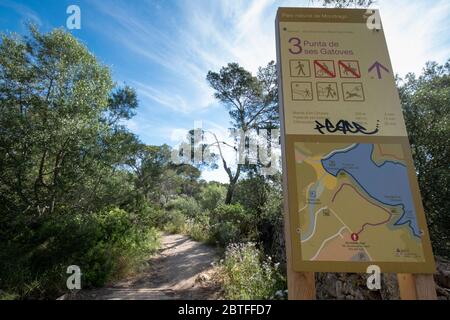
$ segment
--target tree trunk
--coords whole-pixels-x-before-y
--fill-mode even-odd
[[[230,183],[227,189],[227,192],[225,200],[225,204],[227,205],[231,204],[232,199],[235,187],[235,183],[231,182]]]
[[[235,189],[236,184],[239,178],[241,170],[241,165],[239,164],[238,163],[236,172],[233,178],[231,171],[228,167],[225,167],[230,179],[229,185],[227,191],[225,202],[226,205],[231,204],[232,199]]]

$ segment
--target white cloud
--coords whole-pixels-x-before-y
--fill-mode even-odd
[[[171,77],[170,89],[164,90],[152,84],[141,84],[142,90],[146,96],[162,105],[184,113],[208,107],[214,102],[212,91],[205,81],[207,70],[204,65],[208,59],[208,54],[194,50],[193,41],[194,37],[183,38],[184,30],[173,27],[169,32],[164,32],[165,29],[154,26],[138,12],[127,6],[108,3],[94,2],[98,9],[113,20],[119,27],[113,24],[97,26],[91,23],[92,27],[109,36],[115,41],[121,44],[124,48],[147,59],[156,66],[163,67]]]
[[[185,142],[189,132],[189,129],[181,128],[168,128],[168,130],[170,133],[170,138],[171,142],[175,145]]]
[[[436,1],[413,1],[407,0],[391,1],[381,0],[379,2],[380,12],[393,66],[395,72],[403,76],[409,72],[420,73],[422,69],[427,61],[436,61],[441,63],[450,57],[450,1],[446,0]]]
[[[206,64],[211,68],[217,69],[229,62],[237,62],[254,73],[259,66],[263,66],[275,58],[274,33],[274,18],[275,11],[274,0],[231,1],[222,0],[213,2],[217,4],[213,9],[209,6],[200,6],[194,1],[185,1],[187,29],[184,33],[188,33],[197,39],[194,43],[190,42],[190,47],[201,56],[207,57]]]
[[[158,88],[152,87],[151,85],[147,85],[137,81],[132,81],[137,91],[139,97],[145,97],[171,109],[175,111],[188,112],[188,107],[187,103],[185,99],[182,95],[172,92],[166,88],[162,87]]]

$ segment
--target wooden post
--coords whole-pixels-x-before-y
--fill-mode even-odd
[[[403,300],[416,300],[417,298],[415,285],[414,276],[411,274],[402,274],[398,273],[397,276],[400,294],[400,298]]]
[[[437,297],[435,284],[434,279],[432,274],[416,274],[415,276],[414,274],[415,282],[417,299],[420,300],[437,300]]]
[[[432,274],[399,274],[397,276],[399,285],[400,295],[401,300],[436,300],[437,298],[434,279]]]
[[[315,279],[315,274],[312,272],[292,272],[290,277],[287,278],[289,279],[288,286],[288,300],[316,300]]]
[[[292,265],[292,250],[290,234],[290,223],[288,206],[288,202],[285,200],[285,213],[284,211],[285,233],[286,259],[287,269],[288,298],[290,300],[316,300],[315,277],[314,272],[297,272],[293,270]],[[284,189],[283,187],[285,197],[287,198],[287,185],[285,185]],[[286,177],[285,175],[283,183],[287,184],[286,183]]]

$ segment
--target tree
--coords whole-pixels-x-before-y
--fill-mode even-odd
[[[135,157],[131,162],[131,166],[134,170],[136,175],[136,187],[147,201],[159,201],[161,196],[161,191],[158,187],[162,181],[164,172],[168,169],[170,158],[170,148],[168,145],[156,146],[149,146],[141,144]]]
[[[201,175],[200,169],[190,164],[186,164],[176,165],[172,164],[171,167],[176,171],[177,176],[181,178],[180,188],[180,192],[185,195],[192,197],[200,192],[200,186],[198,182]]]
[[[62,30],[55,30],[47,34],[40,34],[35,27],[30,27],[30,36],[2,35],[0,46],[0,207],[3,227],[19,219],[21,215],[28,215],[34,218],[57,212],[90,211],[99,209],[105,205],[121,204],[127,200],[132,183],[132,177],[121,168],[128,165],[132,154],[136,149],[138,139],[120,124],[120,120],[131,118],[137,105],[136,93],[130,88],[114,86],[108,68],[100,64],[92,54],[72,36]]]
[[[215,90],[215,96],[228,109],[232,127],[242,131],[244,138],[240,138],[238,142],[240,148],[235,148],[235,151],[244,150],[247,146],[249,142],[247,134],[251,129],[272,129],[278,127],[277,80],[275,63],[271,62],[265,67],[259,69],[256,77],[236,63],[230,63],[218,72],[209,71],[207,75],[207,80],[212,88]],[[223,167],[227,174],[229,179],[229,183],[225,203],[229,204],[231,203],[235,186],[245,166],[243,163],[238,163],[234,172],[232,167],[225,159],[222,148],[228,146],[224,141],[220,141],[214,134],[215,142],[215,146],[219,149],[219,153]]]
[[[0,42],[0,260],[0,287],[26,297],[37,292],[44,295],[60,293],[65,267],[75,260],[86,270],[86,284],[99,283],[106,280],[118,258],[140,246],[149,228],[135,208],[135,176],[130,167],[140,146],[139,140],[122,125],[122,120],[131,118],[138,105],[136,94],[130,87],[119,87],[113,83],[109,69],[100,63],[87,49],[71,35],[60,29],[42,34],[32,26],[27,37],[2,34]],[[102,265],[102,270],[94,271],[96,265]],[[127,213],[122,208],[131,209]]]
[[[52,214],[56,209],[68,211],[81,209],[87,211],[95,210],[107,203],[121,203],[130,178],[126,172],[121,172],[121,166],[127,165],[130,153],[134,152],[138,139],[120,124],[120,120],[131,118],[137,105],[136,93],[130,88],[114,86],[108,68],[100,64],[88,50],[72,36],[62,30],[55,30],[47,34],[40,34],[35,27],[30,27],[30,36],[21,38],[15,35],[2,35],[0,46],[0,125],[1,129],[0,144],[0,207],[4,215],[30,213],[41,215]]]
[[[423,73],[418,77],[411,73],[406,76],[405,81],[398,79],[399,91],[408,132],[413,156],[419,182],[423,203],[430,227],[432,242],[436,253],[449,257],[448,249],[450,245],[450,218],[447,211],[450,206],[448,192],[450,185],[450,178],[448,164],[450,153],[450,60],[442,66],[435,63],[427,63]]]

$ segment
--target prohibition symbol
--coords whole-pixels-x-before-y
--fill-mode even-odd
[[[339,60],[338,63],[340,75],[341,78],[360,78],[361,74],[358,61],[354,60]]]
[[[333,60],[314,60],[314,66],[315,74],[316,78],[335,78],[336,74],[334,62]]]

